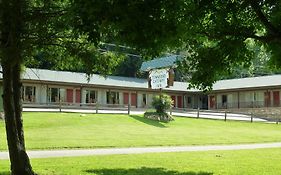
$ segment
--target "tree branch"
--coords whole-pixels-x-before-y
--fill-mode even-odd
[[[261,21],[271,34],[280,36],[280,31],[270,22],[262,11],[258,3],[259,2],[255,0],[251,0],[250,3],[250,4],[252,8],[255,12],[259,20]]]

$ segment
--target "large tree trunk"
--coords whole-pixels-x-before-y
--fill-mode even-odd
[[[30,164],[29,159],[26,153],[24,141],[23,132],[21,113],[21,104],[20,93],[21,89],[20,82],[20,70],[16,70],[19,66],[11,66],[2,64],[3,72],[3,99],[5,118],[7,138],[10,158],[12,175],[35,175]]]
[[[22,27],[23,13],[22,15],[24,0],[2,1],[0,0],[0,7],[6,7],[1,9],[0,14],[0,36],[1,40],[0,47],[0,51],[1,63],[3,71],[3,102],[5,119],[7,139],[10,159],[11,165],[11,171],[12,175],[35,175],[30,164],[29,158],[26,152],[24,141],[23,127],[22,118],[21,111],[22,113],[21,100],[21,93],[20,68],[23,61],[22,56],[21,40],[21,36],[23,31]]]

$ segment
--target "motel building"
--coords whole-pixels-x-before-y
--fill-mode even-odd
[[[59,105],[72,108],[94,108],[97,104],[102,107],[125,107],[130,104],[132,108],[150,108],[153,96],[160,94],[159,89],[153,89],[149,88],[149,84],[147,79],[132,78],[117,76],[109,76],[105,77],[93,74],[88,81],[86,74],[63,71],[56,71],[40,69],[33,69],[27,68],[24,73],[22,79],[23,84],[22,93],[23,107],[56,107]],[[207,94],[195,89],[188,89],[188,83],[184,82],[174,82],[173,85],[162,89],[162,92],[170,95],[174,102],[174,109],[207,109],[212,110],[229,109],[254,109],[273,108],[278,109],[281,105],[280,99],[281,81],[281,75],[266,76],[247,78],[224,80],[216,82],[213,86],[213,90]],[[2,87],[1,83],[2,75],[0,75],[0,89],[2,92]],[[1,109],[3,110],[2,98],[0,98]]]
[[[263,108],[273,108],[280,107],[281,104],[280,101],[281,79],[281,75],[269,75],[271,76],[266,76],[246,78],[237,79],[223,80],[219,81],[214,84],[212,92],[209,92],[208,97],[208,109],[228,109]]]
[[[132,108],[150,108],[153,96],[158,95],[161,91],[148,88],[148,83],[147,79],[132,78],[117,76],[109,76],[105,77],[94,74],[88,80],[86,74],[73,72],[36,69],[27,68],[23,74],[22,80],[23,84],[22,93],[23,107],[51,107],[61,105],[67,107],[81,107],[93,108],[97,104],[102,107],[124,107],[130,104]],[[162,89],[162,92],[170,95],[174,101],[174,108],[184,109],[185,108],[203,108],[207,109],[208,105],[207,96],[195,89],[187,89],[188,85],[186,82],[175,82],[172,87]],[[2,97],[1,99],[1,106],[2,104]]]

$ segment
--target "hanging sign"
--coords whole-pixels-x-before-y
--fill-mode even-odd
[[[151,81],[151,88],[154,89],[159,89],[167,87],[168,83],[168,70],[166,69],[156,69],[151,71],[149,77]]]

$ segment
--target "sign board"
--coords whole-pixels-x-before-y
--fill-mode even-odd
[[[168,81],[169,73],[167,69],[155,69],[150,72],[149,77],[151,81],[151,88],[154,89],[159,89],[164,88],[168,86]]]

